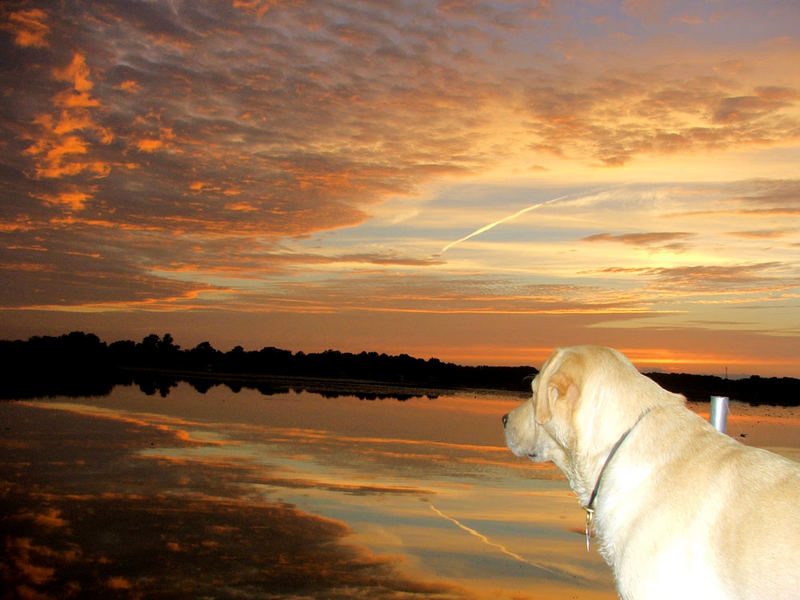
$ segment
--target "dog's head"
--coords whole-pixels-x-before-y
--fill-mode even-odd
[[[526,456],[535,462],[553,462],[561,469],[566,463],[566,455],[564,451],[548,432],[536,422],[536,417],[538,400],[537,395],[541,380],[546,373],[547,362],[542,371],[532,380],[532,394],[530,398],[507,414],[502,417],[507,445],[516,456]]]
[[[682,396],[668,392],[640,373],[624,355],[610,348],[595,346],[577,346],[555,350],[532,383],[532,398],[504,417],[507,444],[514,454],[521,456],[527,455],[538,461],[553,461],[561,468],[569,455],[603,449],[611,444],[647,410],[661,404],[685,401]]]

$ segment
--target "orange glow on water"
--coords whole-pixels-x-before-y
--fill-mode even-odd
[[[264,396],[250,389],[235,393],[218,385],[202,395],[182,383],[165,398],[146,397],[135,388],[118,388],[108,397],[2,403],[0,411],[9,428],[0,469],[27,460],[26,479],[38,482],[37,494],[11,513],[14,521],[59,534],[86,554],[97,534],[75,519],[74,504],[86,507],[101,503],[121,521],[136,517],[141,538],[146,544],[152,523],[171,559],[202,560],[202,548],[218,548],[221,558],[207,572],[222,568],[230,553],[244,569],[263,552],[240,556],[234,548],[258,542],[262,526],[291,528],[293,545],[313,547],[320,531],[336,532],[326,549],[345,571],[383,564],[382,582],[427,590],[428,597],[495,599],[499,597],[565,599],[577,596],[602,600],[616,598],[608,568],[596,553],[586,553],[581,527],[584,515],[566,481],[554,466],[514,457],[504,446],[500,416],[522,401],[521,396],[454,392],[430,399],[364,401],[351,397],[325,398],[316,394],[291,392]],[[730,436],[750,444],[771,447],[790,457],[800,457],[800,409],[755,408],[733,403],[728,421]],[[318,565],[286,547],[270,569],[309,573]],[[112,569],[106,577],[112,588],[124,580],[134,592],[151,567],[141,564],[136,574]],[[4,546],[32,569],[38,568],[38,552],[25,552],[12,540]],[[49,553],[53,585],[57,585],[61,564],[54,546]],[[41,549],[55,543],[31,530],[26,539]],[[357,591],[368,584],[354,572],[346,576]],[[69,560],[71,577],[80,577],[82,562]],[[133,481],[125,473],[133,467],[148,474]],[[238,521],[221,517],[233,514],[249,523],[246,532]],[[169,527],[160,525],[163,511],[173,516]],[[181,510],[172,513],[170,497],[181,503]],[[58,462],[58,478],[47,466],[51,460]],[[703,415],[707,404],[690,405]],[[280,536],[269,543],[281,547]],[[78,493],[72,481],[82,481]]]

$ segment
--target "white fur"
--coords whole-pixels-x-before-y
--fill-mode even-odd
[[[586,505],[611,448],[629,428],[634,427],[604,471],[595,504],[595,527],[600,551],[613,570],[619,594],[625,600],[800,600],[800,464],[764,450],[748,447],[719,432],[685,407],[685,398],[667,391],[639,373],[623,354],[606,347],[579,346],[555,351],[532,384],[533,396],[506,416],[506,442],[514,454],[555,463],[566,475],[582,506]]]

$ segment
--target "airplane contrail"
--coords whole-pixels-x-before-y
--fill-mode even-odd
[[[434,513],[452,523],[465,532],[477,538],[484,543],[494,548],[504,554],[516,560],[538,569],[561,575],[559,572],[545,566],[536,564],[517,554],[509,550],[500,544],[489,540],[486,536],[471,528],[463,524],[456,519],[446,514],[437,508],[430,502],[429,506]]]
[[[477,538],[485,544],[518,561],[528,565],[538,570],[543,571],[558,578],[572,581],[576,579],[586,580],[585,576],[567,571],[556,566],[551,566],[533,562],[516,553],[512,552],[502,545],[492,541],[479,532],[465,525],[453,517],[448,515],[437,508],[432,503],[428,502],[429,507],[434,513],[448,521],[467,533]]]
[[[476,537],[486,544],[493,547],[508,556],[522,562],[538,568],[537,565],[533,564],[523,557],[511,551],[510,551],[500,544],[491,541],[487,537],[473,529],[463,524],[456,519],[442,512],[432,504],[428,505],[436,514],[452,523],[464,531]]]
[[[566,199],[570,195],[564,195],[559,197],[548,200],[544,202],[535,204],[520,210],[513,214],[484,226],[461,238],[448,244],[441,249],[440,254],[444,253],[454,246],[469,239],[492,229],[501,224],[514,219],[526,213],[547,205]]]

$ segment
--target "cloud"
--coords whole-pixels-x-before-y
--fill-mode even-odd
[[[32,127],[24,137],[32,142],[22,153],[33,158],[33,166],[28,172],[29,176],[37,178],[57,179],[87,174],[91,178],[103,177],[110,172],[110,165],[103,161],[89,156],[91,148],[96,144],[110,144],[114,137],[109,129],[94,122],[91,110],[101,105],[91,94],[93,84],[89,78],[90,71],[83,54],[75,53],[70,63],[62,67],[54,67],[51,72],[52,79],[68,85],[51,97],[52,113],[37,113],[32,120]],[[77,183],[70,186],[75,188]]]
[[[369,131],[374,119],[352,97],[365,95],[364,101],[382,103],[390,92],[363,79],[336,84],[338,76],[349,77],[346,63],[352,61],[353,41],[341,38],[334,24],[313,35],[302,22],[305,14],[284,6],[286,25],[300,33],[294,41],[271,22],[253,24],[236,12],[215,13],[212,7],[199,11],[191,4],[178,13],[157,5],[131,14],[121,3],[115,7],[122,20],[99,21],[73,31],[76,45],[84,44],[66,64],[61,61],[48,70],[51,80],[68,86],[49,96],[53,111],[38,114],[22,138],[30,140],[24,154],[36,160],[25,172],[52,179],[102,177],[94,218],[127,220],[130,193],[156,197],[175,219],[184,212],[190,183],[179,189],[187,174],[214,178],[215,186],[201,191],[188,205],[196,209],[193,228],[214,230],[220,225],[249,228],[261,235],[299,235],[358,223],[367,218],[359,206],[374,203],[386,194],[412,191],[419,180],[464,168],[457,164],[430,160],[434,153],[423,149],[437,140],[413,147],[399,136]],[[334,63],[329,70],[303,63],[302,44],[330,46]],[[97,54],[88,62],[86,48],[98,42],[98,26],[104,39],[115,38],[118,61],[106,62]],[[406,128],[406,109],[394,102],[381,108],[387,132]],[[358,148],[375,140],[396,151],[391,163]],[[231,208],[249,207],[246,221],[219,204],[220,196],[234,192],[242,199]],[[239,26],[249,38],[249,44],[234,43],[237,50],[231,57],[227,40]],[[207,44],[190,33],[193,27],[208,30]],[[139,44],[139,35],[156,42],[146,53]],[[173,52],[187,53],[188,60],[177,60]],[[292,54],[301,60],[299,65],[287,61]],[[369,30],[379,25],[372,24],[355,29]],[[345,18],[361,17],[344,10]]]
[[[724,215],[771,218],[776,217],[797,215],[800,210],[800,181],[793,179],[755,179],[717,184],[711,187],[696,188],[692,193],[706,195],[714,188],[713,194],[718,197],[713,209],[694,210],[666,213],[664,217],[704,217],[716,215]]]
[[[656,247],[678,251],[684,249],[685,245],[682,240],[689,238],[694,237],[694,234],[682,232],[652,232],[648,233],[613,234],[609,233],[596,234],[583,238],[583,241],[592,242],[616,242],[639,247]]]
[[[437,12],[463,20],[474,21],[482,23],[489,23],[504,29],[515,29],[525,27],[530,19],[540,19],[551,15],[551,5],[549,0],[540,0],[517,6],[512,5],[499,6],[486,2],[478,2],[455,0],[442,0],[437,3]]]
[[[62,528],[67,526],[69,522],[61,517],[63,511],[53,508],[49,508],[40,513],[32,511],[22,511],[10,517],[16,520],[27,520],[31,521],[33,525],[49,529]]]
[[[76,189],[73,191],[65,191],[55,195],[43,194],[39,197],[46,205],[63,205],[68,206],[71,210],[76,212],[84,209],[86,205],[86,201],[92,198],[90,194]]]
[[[680,217],[684,216],[699,217],[706,217],[718,215],[733,215],[759,217],[759,216],[766,217],[795,216],[800,214],[800,207],[773,207],[769,208],[745,208],[721,210],[712,210],[694,211],[678,213],[667,215],[669,217]]]
[[[559,173],[569,173],[569,186],[611,177],[625,178],[643,164],[656,179],[689,177],[661,172],[672,159],[722,167],[729,178],[736,152],[790,156],[800,136],[800,97],[785,75],[798,50],[788,26],[797,10],[783,6],[737,11],[670,3],[586,4],[477,2],[394,2],[371,6],[334,2],[271,1],[134,3],[113,0],[100,6],[31,2],[2,12],[0,36],[7,58],[0,69],[5,96],[0,112],[4,161],[0,191],[0,306],[92,312],[226,310],[241,313],[444,315],[630,315],[653,309],[652,299],[636,297],[641,280],[658,281],[654,272],[619,271],[613,284],[592,275],[602,266],[639,269],[639,251],[620,259],[620,248],[642,248],[672,267],[678,253],[684,268],[715,262],[692,254],[702,245],[713,251],[743,238],[724,234],[791,231],[770,219],[797,215],[798,182],[769,171],[770,180],[676,186],[676,201],[664,185],[657,191],[606,190],[604,198],[526,213],[536,200],[575,192],[573,188],[552,190]],[[533,176],[524,202],[504,196],[500,185],[469,197],[466,183]],[[505,215],[518,215],[445,256],[435,256],[445,244]],[[721,232],[706,233],[693,218],[713,214],[726,218]],[[722,29],[748,32],[732,51],[717,35]],[[374,219],[382,202],[402,209],[403,219]],[[756,264],[773,260],[741,256],[737,254],[719,263]],[[770,239],[782,251],[796,241],[789,234]],[[665,213],[684,220],[673,227],[658,221]],[[454,190],[447,202],[435,202],[442,186]],[[758,226],[734,221],[742,214],[759,220]],[[719,170],[697,178],[711,181]]]
[[[778,262],[765,262],[727,265],[701,265],[670,267],[612,267],[601,269],[599,272],[643,275],[655,281],[660,289],[670,289],[679,294],[708,293],[721,295],[745,291],[770,290],[774,291],[789,290],[795,287],[795,283],[783,280],[780,274],[788,268],[786,264]],[[744,301],[753,301],[749,297]]]
[[[90,72],[86,62],[85,56],[79,53],[75,53],[71,63],[62,68],[54,67],[52,73],[55,80],[67,82],[71,86],[67,93],[63,93],[56,96],[55,100],[57,106],[68,107],[93,107],[99,104],[97,100],[88,96],[87,93],[92,89],[93,85],[89,78]]]
[[[797,204],[800,199],[800,179],[767,180],[761,179],[738,183],[732,190],[737,201],[743,204],[760,206],[765,205],[771,205],[776,208],[787,205],[791,208],[797,208]]]
[[[4,23],[0,24],[0,29],[8,31],[14,35],[14,43],[21,47],[42,48],[48,46],[47,37],[50,32],[50,27],[46,24],[47,14],[44,10],[38,9],[28,9],[8,13],[7,19]]]
[[[800,120],[797,115],[798,90],[779,86],[755,87],[750,95],[731,96],[741,85],[719,78],[697,77],[688,81],[674,81],[654,73],[623,72],[613,77],[596,76],[568,82],[560,87],[544,84],[532,84],[527,91],[529,119],[527,125],[538,138],[532,145],[558,156],[595,159],[607,166],[622,166],[641,156],[744,147],[756,144],[792,143],[800,136]]]
[[[477,277],[469,278],[416,274],[405,276],[390,273],[366,271],[343,276],[324,278],[314,282],[286,281],[280,287],[279,293],[268,292],[243,299],[250,310],[259,311],[311,312],[330,313],[353,311],[442,315],[473,315],[598,314],[639,312],[646,309],[634,297],[620,297],[619,292],[600,288],[594,283],[570,285],[529,285],[509,279]]]
[[[784,237],[794,232],[794,230],[755,230],[751,231],[728,232],[728,235],[746,239],[775,239]]]
[[[773,273],[785,265],[775,262],[732,265],[699,266],[651,269],[650,273],[656,276],[659,280],[673,284],[687,284],[693,282],[697,283],[702,282],[703,286],[715,283],[738,284],[746,284],[762,281],[767,278],[766,273]]]
[[[791,106],[798,98],[798,93],[795,89],[775,86],[755,88],[755,95],[723,98],[718,102],[718,106],[712,118],[713,122],[727,124],[735,122],[743,122],[755,120],[786,107]]]

